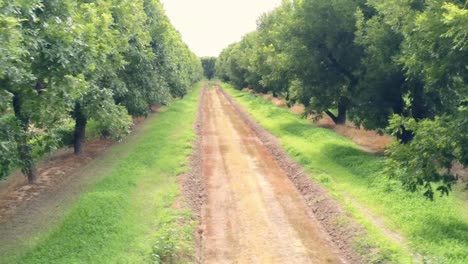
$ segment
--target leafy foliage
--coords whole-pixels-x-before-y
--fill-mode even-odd
[[[17,148],[15,140],[15,135],[18,129],[17,125],[13,116],[9,115],[1,118],[0,119],[0,177],[6,176],[7,172],[9,172],[18,162],[17,158],[18,156],[17,152]]]
[[[468,131],[468,112],[466,110],[461,111],[455,116],[447,116],[438,117],[432,120],[426,119],[418,122],[413,118],[403,118],[400,116],[394,116],[391,120],[390,128],[396,133],[403,127],[407,128],[415,133],[415,137],[410,143],[402,145],[397,143],[391,146],[387,151],[389,158],[387,161],[387,168],[388,174],[401,180],[406,188],[412,191],[416,191],[422,187],[426,190],[424,194],[428,199],[434,200],[434,188],[442,195],[448,195],[457,179],[457,175],[451,170],[455,161],[468,166],[467,154],[468,152],[467,147],[468,139],[466,131]]]
[[[119,138],[128,133],[131,125],[130,115],[146,115],[153,104],[168,104],[173,96],[183,96],[194,82],[201,78],[202,71],[200,61],[183,42],[178,32],[174,29],[165,15],[159,0],[102,0],[93,2],[81,0],[48,1],[36,0],[30,1],[14,0],[0,2],[0,115],[15,119],[2,127],[0,141],[9,154],[2,157],[1,174],[6,175],[16,160],[21,161],[23,170],[31,182],[37,178],[31,144],[36,136],[34,130],[52,131],[65,119],[71,117],[75,119],[75,153],[82,152],[87,121],[93,119],[101,122],[104,134]]]

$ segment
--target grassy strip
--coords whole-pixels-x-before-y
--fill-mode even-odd
[[[278,138],[283,146],[294,159],[304,166],[314,180],[327,188],[334,197],[342,202],[349,213],[368,230],[369,236],[356,241],[357,250],[369,244],[378,246],[380,252],[374,256],[370,256],[368,261],[377,263],[386,260],[396,263],[410,263],[412,260],[405,248],[409,247],[412,251],[422,255],[417,262],[426,263],[468,263],[468,218],[465,207],[459,195],[452,195],[448,197],[438,198],[433,202],[427,201],[421,193],[409,193],[403,190],[398,182],[392,181],[383,175],[384,157],[380,157],[363,152],[350,140],[339,135],[332,131],[318,127],[283,108],[278,107],[258,96],[233,89],[230,85],[222,85],[241,105],[245,107],[260,124]],[[391,230],[403,235],[406,239],[408,245],[392,241],[385,236],[382,231],[371,223],[361,207],[365,207]],[[360,207],[355,207],[358,202]]]
[[[13,262],[25,264],[32,263],[152,263],[182,262],[192,254],[193,246],[192,234],[195,226],[188,211],[174,208],[173,204],[179,195],[179,190],[176,180],[176,176],[187,171],[187,156],[191,153],[192,143],[195,138],[192,126],[195,119],[198,102],[198,93],[200,85],[184,99],[176,102],[172,106],[162,109],[161,113],[147,121],[138,133],[125,142],[113,148],[101,162],[111,166],[103,177],[89,191],[82,195],[66,215],[61,223],[39,239],[37,243]]]

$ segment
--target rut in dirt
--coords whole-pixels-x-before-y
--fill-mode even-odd
[[[205,203],[202,208],[201,217],[201,262],[206,263],[345,263],[317,220],[311,215],[302,196],[255,133],[243,120],[239,114],[220,89],[206,89],[201,104],[201,138],[202,172],[206,195]]]

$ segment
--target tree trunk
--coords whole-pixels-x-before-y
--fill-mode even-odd
[[[349,99],[345,97],[341,97],[338,104],[338,115],[335,115],[330,111],[329,110],[325,111],[326,114],[330,116],[334,123],[338,125],[342,125],[346,123],[347,117],[347,111],[349,103]]]
[[[29,126],[29,118],[23,115],[22,110],[21,101],[21,97],[17,94],[13,94],[13,108],[16,119],[19,121],[20,131],[18,135],[16,136],[17,146],[21,167],[22,172],[27,176],[29,184],[37,183],[38,176],[37,171],[34,160],[32,156],[32,149],[28,142],[28,135],[27,137]]]
[[[290,94],[288,90],[286,93],[286,97],[285,99],[287,107],[290,108],[292,107],[292,102],[290,100]]]
[[[74,137],[74,152],[76,155],[80,155],[83,153],[85,140],[86,132],[87,119],[85,115],[84,115],[82,111],[81,106],[78,102],[75,106],[74,113],[75,122]]]
[[[338,106],[338,115],[335,122],[337,124],[345,124],[347,119],[347,109],[348,105],[347,100],[346,98],[344,102],[343,98],[340,102]]]
[[[32,149],[28,143],[27,142],[27,138],[26,136],[22,136],[20,137],[24,139],[19,141],[18,143],[18,147],[19,157],[21,161],[22,167],[22,171],[27,177],[30,184],[36,183],[38,178],[37,167],[36,169],[35,163],[32,156]]]

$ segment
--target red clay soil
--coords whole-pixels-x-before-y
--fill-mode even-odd
[[[361,259],[352,249],[352,238],[360,231],[351,223],[342,231],[336,224],[338,217],[346,217],[327,195],[325,191],[313,185],[297,165],[288,157],[271,135],[257,125],[220,89],[206,89],[202,98],[200,151],[201,155],[201,172],[204,188],[204,202],[201,209],[201,224],[199,231],[201,238],[200,261],[204,263],[359,263]]]
[[[352,140],[361,147],[364,151],[372,153],[381,154],[384,152],[385,148],[393,142],[393,138],[388,135],[382,135],[372,130],[367,130],[355,126],[352,122],[348,122],[344,125],[336,125],[331,118],[325,115],[319,120],[313,122],[320,127],[331,129],[340,134]],[[278,106],[283,107],[287,107],[283,99],[273,97],[271,94],[261,94],[260,96]],[[298,115],[303,115],[305,111],[305,107],[300,104],[296,104],[289,108],[290,111]],[[309,118],[311,121],[315,119],[311,116]],[[250,89],[246,90],[250,92],[254,91]]]

